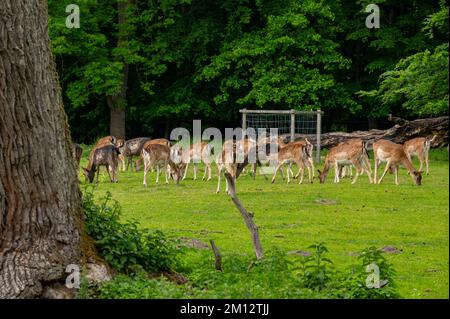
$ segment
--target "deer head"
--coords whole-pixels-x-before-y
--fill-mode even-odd
[[[87,181],[89,181],[89,183],[92,183],[95,175],[95,171],[96,172],[94,168],[88,169],[83,167],[83,173]]]
[[[420,171],[414,171],[412,175],[411,175],[416,185],[420,186],[421,184],[422,176],[422,172]]]

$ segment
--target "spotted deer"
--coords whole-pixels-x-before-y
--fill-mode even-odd
[[[183,180],[186,178],[190,161],[192,161],[194,169],[193,168],[194,175],[193,180],[197,180],[197,162],[202,160],[205,165],[205,170],[203,175],[202,180],[205,180],[207,173],[208,175],[207,181],[211,181],[211,173],[212,169],[211,166],[211,162],[208,157],[211,152],[211,145],[206,141],[201,141],[194,144],[190,145],[189,154],[189,158],[185,161],[186,165],[184,173]]]
[[[159,177],[161,168],[163,168],[165,172],[166,183],[169,183],[169,176],[171,176],[175,181],[177,185],[181,179],[183,175],[185,164],[183,163],[175,163],[173,159],[174,153],[171,148],[166,145],[157,144],[157,143],[154,144],[146,142],[142,150],[142,156],[144,163],[144,174],[143,185],[147,187],[146,177],[148,172],[151,168],[156,167],[157,172],[156,177],[156,184],[160,183],[159,182]]]
[[[431,139],[422,137],[416,138],[406,141],[403,145],[404,150],[408,158],[412,163],[412,156],[417,156],[419,160],[420,164],[419,171],[422,171],[424,161],[425,162],[426,168],[426,174],[429,175],[429,152],[432,144],[437,137],[435,134]]]
[[[341,172],[342,168],[350,165],[356,168],[355,176],[352,181],[353,185],[357,180],[360,174],[364,172],[368,175],[370,184],[372,182],[370,160],[369,160],[366,147],[366,143],[361,139],[350,139],[352,140],[345,141],[330,149],[325,159],[324,167],[322,171],[318,170],[319,174],[320,183],[324,184],[330,168],[334,167],[334,183],[340,183]]]
[[[220,186],[222,173],[226,172],[231,178],[234,182],[238,178],[244,169],[248,164],[248,156],[250,149],[246,149],[243,144],[232,140],[228,140],[224,142],[221,151],[216,158],[216,162],[218,170],[218,183],[216,193],[220,193]],[[226,191],[229,195],[229,188],[228,179],[226,179]]]
[[[120,149],[122,160],[122,170],[124,171],[128,170],[129,166],[133,164],[133,156],[138,156],[140,159],[141,155],[142,149],[147,141],[149,141],[152,139],[145,137],[139,137],[141,138],[136,138],[129,140],[128,139]],[[140,161],[138,159],[135,163],[135,168],[137,172],[139,169],[139,165]],[[125,165],[125,161],[127,162]]]
[[[106,136],[101,138],[100,138],[93,147],[90,152],[88,159],[90,161],[92,161],[93,157],[94,154],[97,149],[107,145],[112,145],[119,149],[123,146],[124,140],[122,139],[117,139],[116,137],[112,136]],[[111,173],[112,168],[113,167],[106,167]],[[116,167],[117,169],[117,164]]]
[[[92,156],[89,160],[88,166],[85,168],[83,168],[83,172],[87,180],[92,183],[97,171],[97,178],[96,182],[98,183],[100,170],[100,166],[105,166],[109,177],[111,182],[117,182],[116,175],[116,169],[118,162],[118,154],[120,153],[117,147],[113,145],[107,145],[97,148],[96,148]]]
[[[422,175],[422,171],[416,171],[406,153],[405,153],[403,145],[394,143],[390,141],[386,140],[379,140],[373,144],[374,156],[375,161],[374,176],[374,182],[380,184],[390,167],[392,167],[394,171],[395,177],[395,184],[399,186],[398,173],[398,165],[400,164],[404,166],[408,171],[413,180],[416,185],[421,185]],[[384,171],[379,181],[377,177],[378,171],[378,167],[381,162],[386,162],[386,166]]]

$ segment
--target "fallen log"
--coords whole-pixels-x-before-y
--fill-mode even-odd
[[[371,150],[373,142],[383,138],[401,144],[410,139],[417,137],[430,137],[437,136],[431,146],[432,148],[448,146],[449,130],[449,116],[445,116],[434,118],[419,119],[410,121],[390,115],[388,119],[396,125],[386,130],[373,129],[368,131],[338,132],[323,133],[321,136],[321,148],[330,148],[346,140],[354,138],[360,138],[368,142],[368,148]],[[295,134],[295,140],[306,138],[316,146],[316,135]],[[286,142],[290,140],[290,136],[287,134],[282,135]]]

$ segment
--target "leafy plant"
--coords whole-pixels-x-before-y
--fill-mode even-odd
[[[85,189],[83,199],[83,206],[85,217],[85,230],[95,241],[95,243],[101,254],[110,265],[118,271],[133,272],[134,267],[137,265],[141,266],[145,271],[152,272],[172,269],[178,264],[180,249],[176,241],[169,239],[160,231],[154,231],[146,229],[139,229],[137,221],[132,221],[120,222],[121,209],[118,203],[113,200],[109,192],[97,203],[91,190]]]
[[[333,262],[325,256],[328,250],[323,243],[318,243],[307,247],[315,250],[310,256],[305,256],[301,257],[300,268],[299,266],[301,277],[301,285],[305,287],[319,290],[324,289],[326,285],[330,278],[330,266]]]

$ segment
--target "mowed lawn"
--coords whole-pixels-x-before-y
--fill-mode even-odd
[[[424,175],[422,187],[415,186],[403,167],[399,172],[400,186],[394,185],[394,175],[388,174],[381,185],[370,185],[366,175],[361,176],[355,185],[351,185],[348,178],[339,184],[332,184],[334,174],[330,174],[325,184],[320,184],[317,179],[311,184],[306,183],[299,185],[295,179],[289,185],[279,177],[274,185],[260,175],[254,180],[248,175],[241,176],[237,183],[237,192],[243,204],[255,215],[254,219],[259,227],[263,248],[277,247],[287,251],[304,250],[313,243],[324,242],[337,270],[358,262],[354,253],[371,246],[381,248],[392,245],[400,252],[384,254],[397,272],[397,283],[401,296],[405,298],[449,298],[449,166],[447,149],[431,151],[430,175]],[[155,185],[154,173],[148,174],[148,189],[142,186],[143,172],[119,172],[117,184],[110,184],[106,173],[101,174],[96,193],[99,197],[109,190],[122,207],[123,218],[138,220],[142,227],[161,230],[173,237],[185,237],[197,239],[207,243],[212,238],[225,256],[227,252],[253,254],[249,233],[240,215],[225,192],[224,178],[220,194],[215,193],[217,182],[216,167],[213,165],[213,179],[209,182],[199,180],[193,181],[192,165],[188,177],[177,186],[171,181],[167,186],[162,173],[159,185]],[[87,148],[81,165],[86,165]],[[81,183],[86,184],[84,177],[80,174]]]

